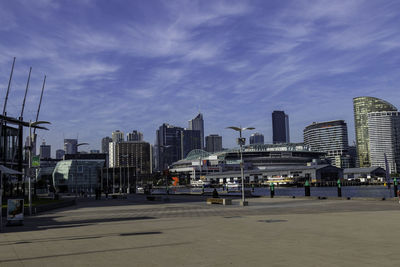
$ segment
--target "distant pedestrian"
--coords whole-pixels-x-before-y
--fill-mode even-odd
[[[217,191],[216,188],[214,188],[213,193],[213,198],[218,198],[219,196]]]

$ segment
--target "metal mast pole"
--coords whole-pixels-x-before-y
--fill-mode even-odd
[[[3,108],[3,114],[2,112],[3,117],[1,118],[0,129],[0,136],[2,136],[4,141],[4,145],[5,144],[6,139],[4,134],[3,136],[3,125],[6,114],[6,109],[8,98],[9,93],[11,85],[12,78],[15,64],[16,57],[14,57],[10,75],[9,79],[8,86],[4,103]],[[6,160],[5,153],[6,149],[6,145],[3,146],[2,156],[4,160],[4,164]]]
[[[24,108],[25,106],[26,98],[29,86],[31,74],[32,68],[31,66],[30,68],[27,82],[26,87],[25,93],[22,106],[20,118],[21,122],[23,119]]]
[[[43,94],[45,86],[46,80],[46,76],[45,74],[44,79],[42,87],[40,100],[36,116],[36,120],[34,121],[38,121],[39,114],[42,101]],[[35,137],[36,128],[34,128],[34,135]],[[35,141],[35,146],[36,144],[36,139]]]

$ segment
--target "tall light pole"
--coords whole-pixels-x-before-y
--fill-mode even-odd
[[[253,127],[249,127],[241,128],[243,127],[229,126],[231,127],[227,127],[227,129],[232,129],[239,132],[239,137],[237,140],[238,145],[239,143],[240,149],[240,165],[241,171],[242,189],[242,205],[245,206],[245,196],[244,187],[245,189],[244,180],[244,170],[243,155],[242,148],[244,144],[245,146],[245,138],[242,137],[242,131],[247,130],[252,130],[256,129]]]
[[[125,162],[125,167],[128,166],[128,185],[127,192],[129,195],[129,155],[127,154],[123,155],[120,156],[126,159]],[[124,182],[124,186],[126,185],[125,181]],[[121,163],[120,166],[121,168]],[[127,179],[123,179],[125,180],[126,180]],[[128,164],[127,162],[128,160]]]
[[[31,179],[32,151],[32,132],[31,128],[39,125],[40,124],[51,124],[50,122],[44,121],[36,121],[34,122],[30,121],[29,124],[29,140],[28,159],[28,188],[29,210],[29,214],[31,217],[32,213],[32,205],[31,186]],[[41,129],[48,130],[48,129],[44,127],[40,127]]]

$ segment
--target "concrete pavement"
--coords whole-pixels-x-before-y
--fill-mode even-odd
[[[379,201],[353,200],[317,200],[281,198],[261,198],[249,200],[250,206],[246,207],[239,206],[239,200],[234,200],[233,206],[206,205],[204,198],[187,196],[169,196],[170,203],[146,201],[142,195],[126,200],[81,201],[77,206],[51,212],[26,219],[24,226],[7,227],[6,232],[0,233],[0,266],[394,266],[399,264],[400,260],[399,250],[400,240],[399,224],[400,220],[399,203],[393,200]]]

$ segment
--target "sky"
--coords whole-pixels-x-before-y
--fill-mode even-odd
[[[39,143],[43,140],[52,145],[52,154],[63,146],[63,138],[76,138],[90,144],[80,150],[100,149],[101,139],[118,129],[126,133],[136,129],[144,133],[144,140],[154,144],[156,130],[164,123],[188,128],[188,121],[201,112],[205,122],[205,135],[218,134],[223,136],[223,147],[235,147],[236,132],[225,128],[229,126],[256,127],[254,131],[248,131],[246,137],[256,131],[264,134],[266,143],[272,143],[271,113],[275,110],[284,110],[289,116],[291,142],[303,142],[303,128],[312,123],[333,120],[346,120],[351,145],[355,137],[352,98],[359,96],[375,96],[400,107],[400,1],[299,1],[229,0],[175,1],[81,0],[77,1],[23,0],[0,0],[0,105],[4,103],[13,57],[16,61],[7,108],[8,116],[19,117],[30,66],[33,68],[24,116],[24,120],[35,120],[44,74],[47,78],[39,120],[51,121],[50,131],[38,131]]]

